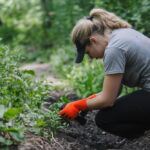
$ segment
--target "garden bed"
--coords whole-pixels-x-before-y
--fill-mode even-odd
[[[95,115],[97,111],[92,111],[87,114],[86,119],[87,117],[87,122],[84,126],[80,125],[76,121],[72,121],[68,127],[58,132],[56,136],[56,141],[60,144],[58,144],[54,142],[51,144],[55,144],[54,150],[62,149],[69,150],[106,150],[110,149],[135,150],[146,150],[150,149],[150,132],[147,131],[144,136],[142,136],[136,139],[128,139],[113,135],[106,132],[97,127],[94,121]],[[64,92],[60,90],[52,93],[53,97],[48,100],[50,101],[57,101],[59,96],[60,97],[63,93]],[[72,92],[67,94],[67,98],[70,100],[75,100],[79,99],[74,92]]]
[[[149,131],[145,132],[145,135],[138,138],[134,139],[131,140],[110,134],[104,131],[97,127],[94,121],[95,115],[97,111],[92,111],[87,114],[86,119],[87,117],[87,124],[83,126],[79,125],[77,121],[72,121],[68,127],[64,129],[59,130],[56,135],[52,135],[51,142],[47,141],[46,139],[41,136],[38,136],[28,133],[25,136],[27,140],[26,142],[22,143],[18,146],[18,150],[149,150],[150,148],[150,133]],[[57,103],[60,97],[65,94],[69,100],[73,101],[76,100],[80,99],[75,93],[74,91],[69,91],[61,89],[57,90],[50,93],[51,97],[46,100],[49,104],[50,105],[54,103]],[[12,147],[13,150],[17,149],[17,147]]]
[[[87,117],[87,122],[84,126],[80,125],[77,121],[72,121],[67,128],[59,130],[55,135],[52,134],[51,142],[50,142],[44,138],[45,137],[35,135],[30,133],[26,133],[25,138],[26,136],[26,142],[22,142],[18,147],[16,146],[10,147],[6,149],[9,150],[149,150],[150,148],[150,132],[148,131],[145,132],[145,135],[135,139],[128,139],[113,135],[106,132],[102,130],[96,126],[94,121],[95,113],[98,111],[92,111],[87,114],[86,119]],[[66,94],[67,98],[73,101],[79,99],[74,92],[67,92],[62,90],[58,90],[51,93],[52,98],[51,96],[47,101],[51,104],[57,102],[60,97],[64,94]],[[3,150],[2,146],[1,149]]]
[[[80,125],[76,121],[72,121],[68,127],[59,131],[56,135],[52,140],[51,146],[51,150],[100,150],[116,149],[127,150],[149,150],[150,148],[150,133],[148,130],[145,134],[145,135],[136,139],[128,139],[113,135],[106,132],[97,127],[94,121],[96,111],[92,111],[87,114],[86,119],[87,117],[87,122],[84,126]],[[66,94],[68,99],[73,101],[79,99],[74,92],[67,93],[67,92],[62,90],[58,90],[51,93],[53,97],[48,99],[48,101],[52,103],[57,102],[57,101],[61,95]]]

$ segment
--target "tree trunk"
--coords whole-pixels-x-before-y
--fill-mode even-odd
[[[1,18],[0,19],[0,26],[4,25],[3,24]]]
[[[53,11],[53,0],[41,0],[42,7],[44,12],[43,25],[43,27],[51,27],[52,25],[52,20],[51,22],[52,18],[50,15],[48,15],[50,14],[48,13]]]

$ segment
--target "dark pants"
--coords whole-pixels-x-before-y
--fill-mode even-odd
[[[150,92],[149,92],[142,90],[138,90],[140,91],[133,92],[127,95],[121,97],[116,100],[113,106],[114,107],[105,108],[101,109],[97,114],[95,118],[95,123],[96,121],[97,126],[110,133],[124,137],[130,138],[131,137],[133,138],[138,136],[144,133],[145,130],[150,129]]]

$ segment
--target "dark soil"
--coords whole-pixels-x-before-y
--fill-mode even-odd
[[[150,132],[148,131],[145,132],[145,135],[135,139],[128,139],[113,135],[106,132],[97,127],[94,121],[95,117],[95,115],[97,111],[91,111],[86,115],[87,122],[84,126],[80,125],[77,121],[72,121],[68,127],[58,132],[55,138],[55,141],[52,142],[51,145],[55,145],[52,150],[63,150],[61,149],[68,150],[108,150],[112,149],[123,150],[149,150],[150,148]],[[62,90],[58,90],[60,91],[55,91],[51,93],[52,98],[49,98],[48,101],[52,103],[57,101],[61,95],[66,94],[67,98],[72,101],[80,99],[78,98],[74,92],[70,92],[68,93]]]

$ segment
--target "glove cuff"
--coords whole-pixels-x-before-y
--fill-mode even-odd
[[[87,104],[86,100],[87,102],[87,99],[81,99],[83,100],[79,100],[74,102],[76,107],[80,110],[82,111],[87,110],[88,110]]]
[[[76,107],[80,110],[82,111],[87,110],[88,110],[87,103],[86,101],[89,99],[91,99],[97,96],[95,95],[97,94],[94,94],[92,95],[87,98],[79,100],[74,102]]]
[[[96,94],[94,94],[90,96],[85,99],[91,99],[96,97]]]

